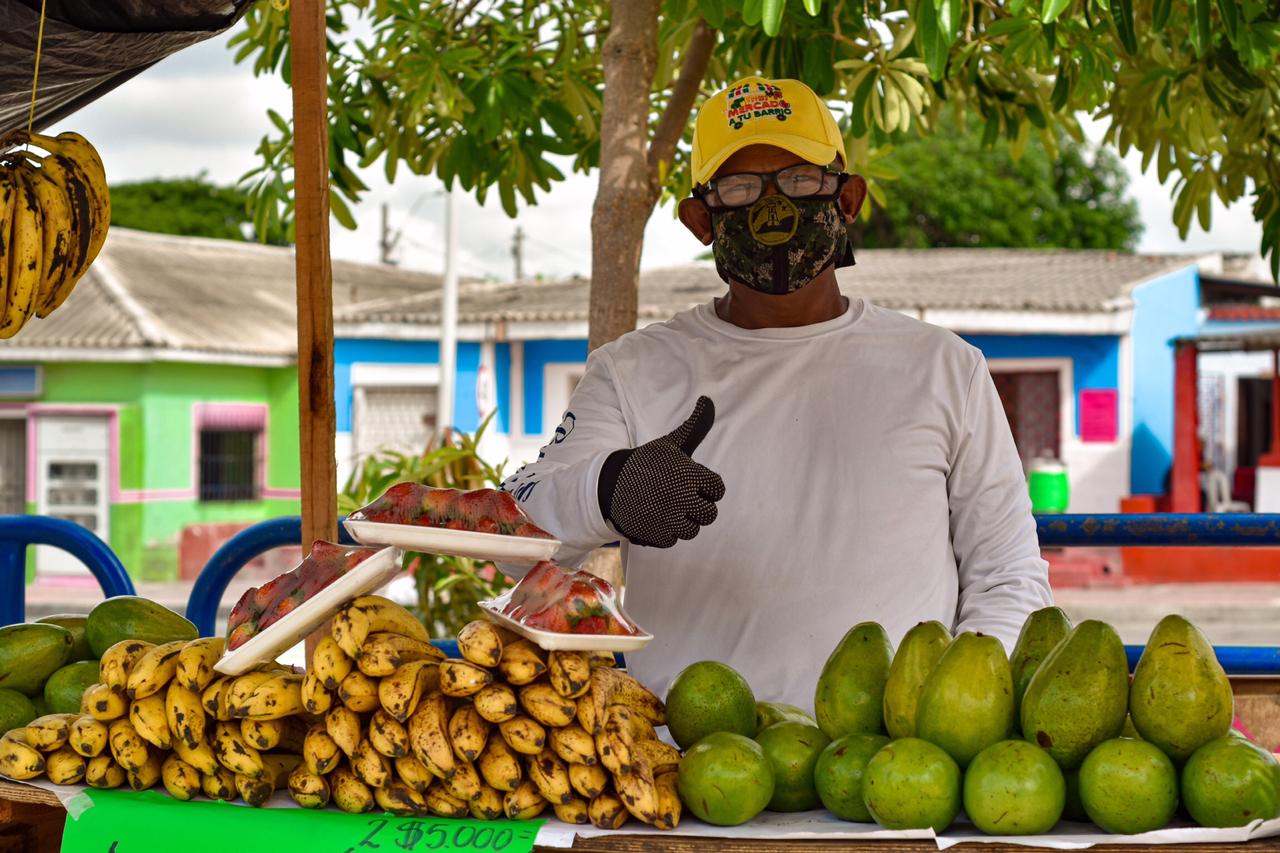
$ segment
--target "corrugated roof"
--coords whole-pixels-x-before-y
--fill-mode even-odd
[[[169,236],[113,227],[100,255],[64,305],[46,320],[32,320],[15,338],[0,343],[0,351],[6,348],[152,349],[209,354],[293,359],[296,355],[295,257],[291,248],[223,240]],[[401,270],[393,267],[335,261],[333,267],[335,310],[366,300],[403,297],[440,286],[441,276]]]
[[[927,250],[866,250],[859,253],[857,266],[838,271],[842,290],[848,295],[864,297],[884,307],[899,309],[1072,312],[1113,312],[1126,306],[1132,288],[1157,276],[1195,263],[1190,256],[1144,255],[1104,251],[1001,249],[935,249]],[[588,279],[506,284],[478,284],[460,289],[459,322],[489,322],[584,321],[588,313]],[[722,293],[725,287],[709,261],[642,273],[638,310],[641,319],[663,319]],[[405,297],[374,300],[335,311],[335,322],[353,325],[364,323],[439,323],[440,293],[434,291]]]

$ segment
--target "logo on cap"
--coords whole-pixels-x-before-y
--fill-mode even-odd
[[[798,209],[786,196],[776,194],[763,196],[750,208],[748,217],[751,234],[758,243],[767,246],[776,246],[788,242],[797,230],[799,219]]]
[[[728,124],[733,130],[740,130],[748,120],[773,117],[782,122],[793,112],[790,103],[784,98],[780,87],[765,83],[747,83],[732,88],[726,91],[726,113]]]

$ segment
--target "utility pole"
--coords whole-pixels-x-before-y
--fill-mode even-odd
[[[446,192],[445,213],[445,247],[444,270],[440,315],[441,323],[439,360],[440,376],[437,400],[437,429],[442,435],[451,428],[454,418],[455,376],[456,362],[458,294],[458,280],[456,259],[458,244],[455,199],[455,192],[451,188]]]
[[[392,257],[392,252],[398,241],[398,233],[394,239],[390,233],[389,222],[389,205],[384,202],[381,206],[380,260],[382,264],[391,265],[396,264]]]
[[[517,225],[513,238],[511,253],[514,259],[515,277],[515,281],[519,282],[523,280],[523,251],[524,235],[521,227]]]

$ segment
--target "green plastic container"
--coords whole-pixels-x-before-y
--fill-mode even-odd
[[[1037,458],[1032,461],[1028,475],[1029,489],[1033,512],[1038,514],[1045,513],[1066,513],[1069,503],[1069,483],[1066,467],[1061,461],[1049,458]]]

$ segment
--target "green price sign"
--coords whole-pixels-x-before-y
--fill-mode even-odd
[[[319,853],[397,853],[401,851],[455,851],[459,853],[530,853],[540,826],[546,821],[481,821],[374,814],[349,814],[328,809],[256,808],[215,801],[180,802],[159,793],[93,789],[82,794],[92,803],[79,812],[73,802],[63,836],[62,853],[170,853],[178,849],[188,853],[224,853],[232,849]]]

